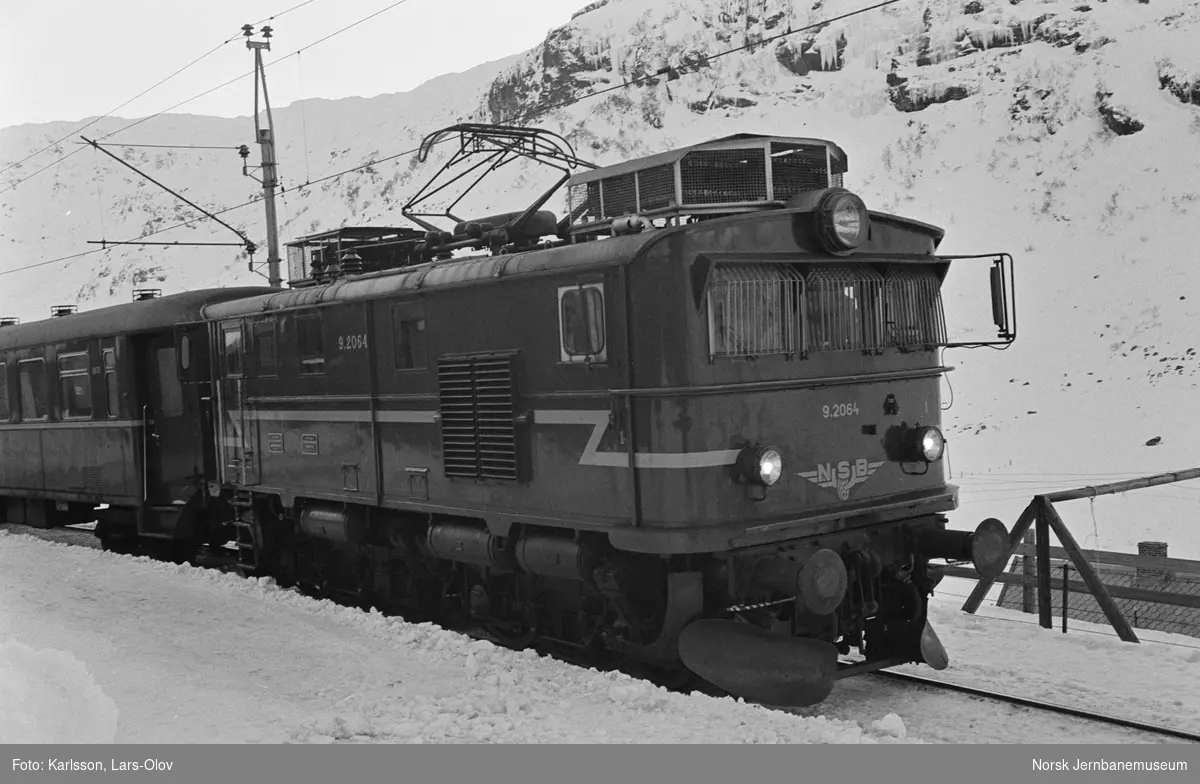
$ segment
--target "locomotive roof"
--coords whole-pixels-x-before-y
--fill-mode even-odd
[[[200,308],[201,318],[216,320],[256,315],[264,312],[322,305],[327,303],[373,299],[404,292],[450,288],[518,276],[629,265],[649,246],[677,233],[703,230],[705,223],[654,229],[636,234],[501,255],[485,255],[440,261],[341,278],[329,284],[282,290],[268,289],[260,294],[238,299],[216,300]],[[935,249],[945,233],[940,227],[888,213],[869,211],[872,219],[931,236]],[[766,218],[775,211],[765,211],[756,215]]]
[[[263,295],[235,301],[213,302],[200,309],[205,319],[224,319],[295,307],[310,306],[337,301],[370,299],[400,292],[449,287],[494,279],[545,272],[628,264],[646,246],[660,239],[672,230],[667,229],[596,241],[494,256],[490,255],[442,261],[339,279],[332,284],[285,290],[271,290]]]
[[[265,287],[238,287],[192,291],[145,300],[121,304],[59,317],[51,317],[37,321],[0,328],[0,350],[55,343],[97,336],[127,334],[170,328],[177,323],[200,320],[202,306],[210,303],[247,297],[278,290]]]
[[[609,178],[632,172],[674,163],[697,149],[717,149],[727,147],[736,149],[739,142],[753,142],[760,145],[767,140],[787,144],[810,145],[828,148],[831,154],[844,164],[848,160],[845,151],[833,142],[815,138],[780,136],[746,133],[740,133],[713,139],[655,154],[575,174],[568,180],[568,186]]]

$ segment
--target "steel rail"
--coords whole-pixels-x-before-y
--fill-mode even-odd
[[[870,674],[879,677],[919,684],[956,692],[993,699],[998,701],[1091,720],[1102,723],[1134,729],[1156,734],[1180,738],[1200,743],[1200,732],[1194,732],[1142,722],[1038,700],[910,674],[891,671],[878,671]]]

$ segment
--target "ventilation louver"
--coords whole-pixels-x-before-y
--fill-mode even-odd
[[[489,355],[485,356],[444,358],[439,363],[439,381],[443,458],[446,477],[518,481],[521,473],[517,441],[517,428],[514,420],[516,388],[511,355],[502,356]]]

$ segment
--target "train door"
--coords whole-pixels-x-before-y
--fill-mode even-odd
[[[259,460],[257,438],[257,422],[246,384],[246,327],[240,319],[219,323],[217,346],[219,354],[218,368],[221,403],[220,407],[221,417],[219,429],[221,450],[226,477],[243,487],[259,484]]]
[[[143,337],[140,347],[141,366],[144,370],[141,376],[140,409],[133,413],[142,422],[144,498],[149,506],[170,505],[188,500],[202,475],[203,461],[201,421],[195,408],[186,404],[184,390],[177,373],[177,356],[173,333],[166,332]]]

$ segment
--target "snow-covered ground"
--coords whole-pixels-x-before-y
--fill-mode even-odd
[[[311,599],[258,580],[109,553],[0,530],[0,742],[237,743],[318,742],[513,743],[756,743],[1039,742],[1048,737],[1075,742],[1156,742],[1159,738],[864,677],[842,681],[823,705],[790,713],[698,694],[675,694],[621,674],[600,673],[529,653],[517,653],[425,624],[414,624]],[[940,677],[1200,732],[1200,641],[1146,632],[1143,645],[1124,644],[1081,623],[1067,636],[1041,629],[1019,614],[986,607],[982,618],[962,615],[958,597],[935,601],[933,618],[953,660]]]

